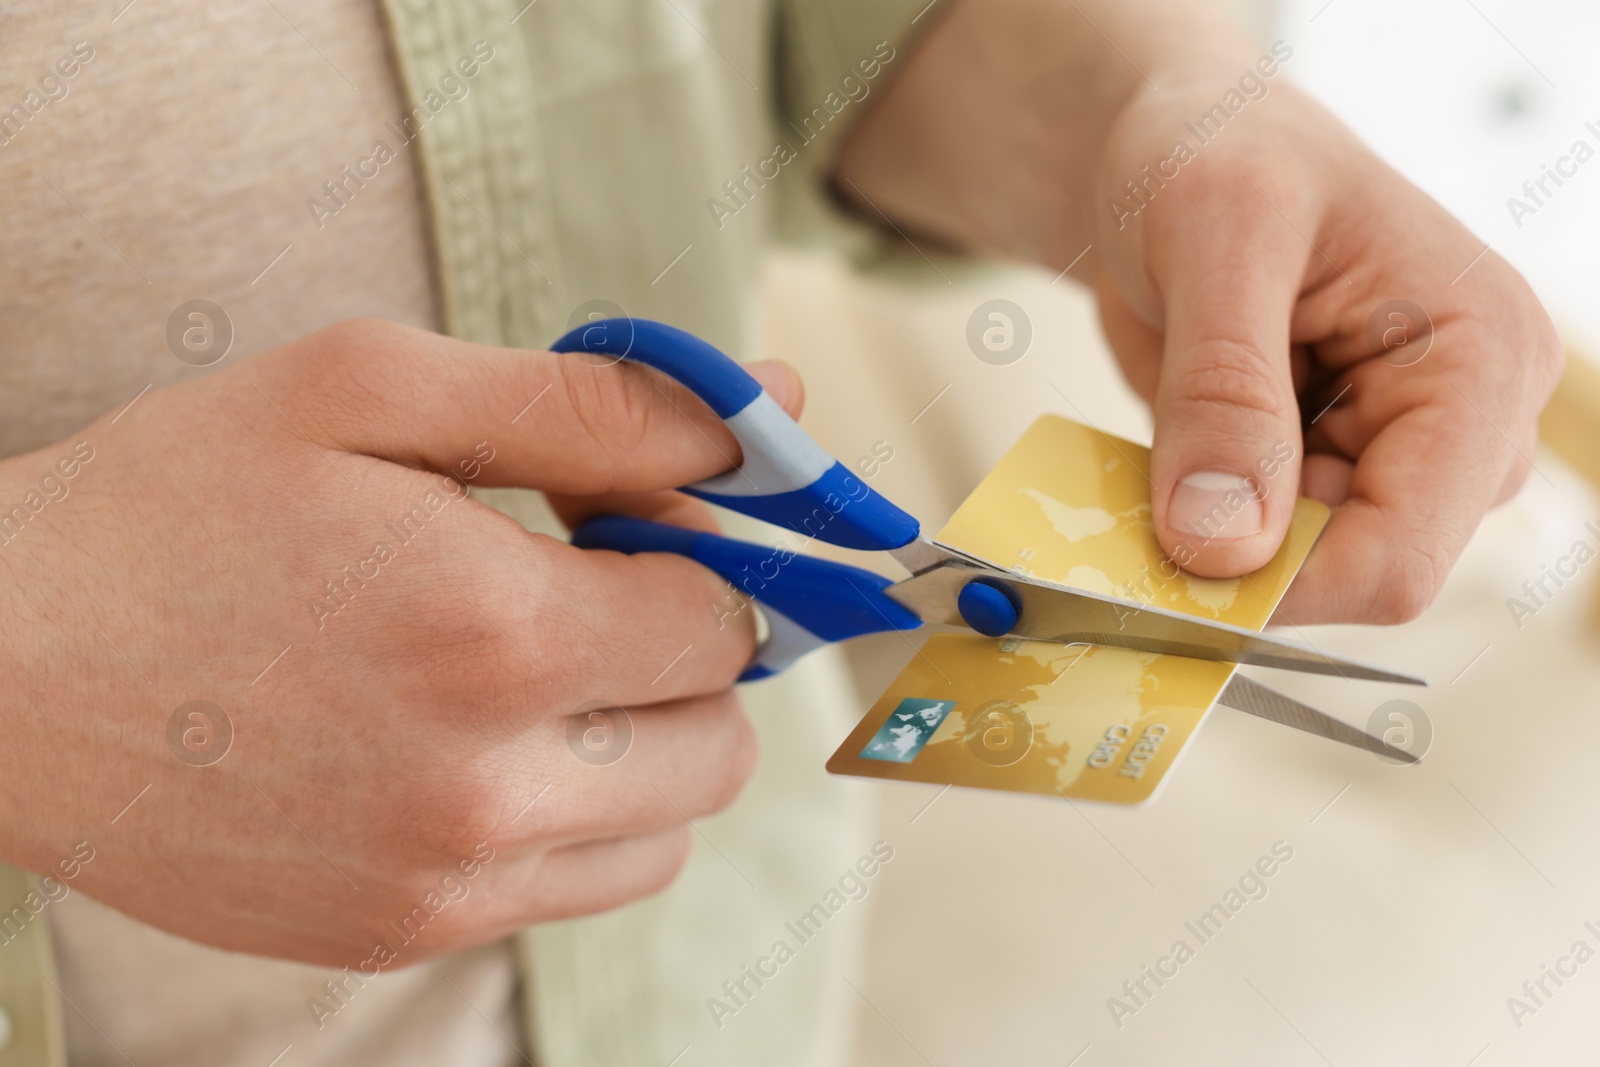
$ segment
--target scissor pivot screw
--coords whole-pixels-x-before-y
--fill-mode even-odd
[[[1011,633],[1016,627],[1020,617],[1021,605],[1020,597],[1004,583],[996,580],[980,578],[968,582],[958,594],[957,606],[963,620],[975,631],[986,636],[997,637]]]

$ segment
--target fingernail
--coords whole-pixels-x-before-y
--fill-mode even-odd
[[[803,398],[803,384],[797,372],[786,363],[776,360],[766,360],[745,364],[744,369],[755,378],[780,406],[787,408],[794,406],[791,402]]]
[[[1249,479],[1219,471],[1200,471],[1189,474],[1180,481],[1172,493],[1167,510],[1167,524],[1174,529],[1204,541],[1237,539],[1260,533],[1264,527],[1261,494]]]

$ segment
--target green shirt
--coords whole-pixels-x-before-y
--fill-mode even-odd
[[[680,325],[739,357],[748,352],[756,324],[761,246],[774,234],[868,251],[877,235],[831,209],[823,183],[840,137],[868,99],[892,77],[927,0],[451,0],[384,0],[394,49],[416,124],[446,329],[468,340],[507,346],[542,348],[593,307]],[[821,766],[838,735],[816,708],[854,708],[839,659],[824,654],[743,694],[762,741],[764,765],[734,809],[697,825],[700,840],[680,880],[657,897],[597,916],[527,929],[518,938],[529,1046],[541,1067],[595,1064],[833,1063],[844,1056],[842,1021],[853,1007],[839,968],[857,952],[859,915],[841,915],[762,983],[745,972],[783,936],[785,916],[802,912],[869,846],[869,828],[850,791],[822,775]],[[46,909],[29,907],[36,880],[26,872],[0,866],[0,924],[19,907],[29,914],[0,951],[2,1067],[63,1067],[65,1056]],[[437,79],[482,42],[493,49],[493,75],[475,82],[473,108],[443,106]],[[533,494],[501,490],[485,498],[534,528],[547,522]]]

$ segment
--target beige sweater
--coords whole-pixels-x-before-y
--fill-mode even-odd
[[[537,347],[560,333],[576,308],[597,297],[686,328],[741,356],[750,350],[761,242],[775,211],[808,234],[836,226],[813,193],[832,146],[860,105],[837,91],[841,75],[903,40],[923,2],[593,0],[356,0],[179,6],[167,0],[20,0],[0,9],[0,455],[41,446],[154,388],[208,372],[174,356],[168,322],[181,303],[202,298],[222,307],[235,337],[224,365],[352,315],[378,315],[492,343]],[[787,906],[831,882],[870,842],[856,793],[820,771],[856,703],[836,660],[820,657],[745,694],[767,755],[740,804],[708,824],[685,873],[668,893],[607,915],[531,929],[514,940],[373,980],[320,1030],[308,1006],[331,972],[199,947],[132,921],[76,893],[49,905],[23,938],[0,947],[2,1067],[44,1067],[60,1022],[72,1064],[503,1064],[531,1057],[545,1067],[584,1063],[667,1063],[693,1047],[692,1063],[836,1063],[851,996],[837,969],[856,955],[856,919],[842,920],[773,993],[726,1021],[707,1014],[706,1001],[780,930]],[[531,525],[546,521],[529,495],[503,491],[486,497]],[[0,867],[1,913],[27,881]],[[427,108],[422,137],[403,134],[413,107]],[[482,67],[468,85],[451,74],[470,56]],[[778,159],[778,135],[796,147]]]
[[[422,191],[414,153],[395,160],[319,228],[305,202],[346,165],[356,165],[385,124],[407,113],[378,8],[371,0],[327,0],[313,4],[196,6],[187,12],[146,0],[111,22],[104,3],[26,1],[0,13],[7,82],[0,88],[0,170],[6,191],[0,213],[0,450],[11,455],[49,442],[141,392],[203,373],[173,357],[164,335],[174,307],[197,296],[223,306],[236,332],[230,362],[353,315],[376,315],[437,329]],[[325,969],[217,951],[137,923],[77,892],[49,905],[71,1063],[75,1065],[266,1063],[291,1044],[292,1064],[522,1063],[513,953],[509,942],[382,976],[319,1030],[305,1002],[324,993]]]

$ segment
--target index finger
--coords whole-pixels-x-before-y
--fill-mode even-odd
[[[729,688],[754,657],[756,640],[755,612],[720,577],[687,557],[662,553],[627,554],[580,549],[544,535],[530,534],[506,520],[504,539],[489,546],[503,565],[459,581],[459,589],[441,588],[440,604],[456,604],[460,632],[443,634],[437,641],[448,661],[434,674],[444,692],[480,691],[488,657],[489,674],[517,684],[491,699],[516,702],[515,714],[530,697],[541,707],[564,715],[587,701],[605,701],[624,706],[642,706],[720,692]],[[466,641],[487,651],[485,655],[463,657],[456,653]]]

